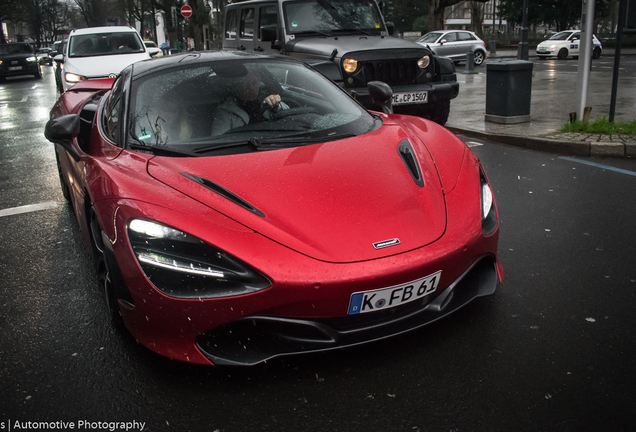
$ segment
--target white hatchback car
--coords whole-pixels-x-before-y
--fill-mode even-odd
[[[55,61],[63,64],[63,70],[61,82],[64,92],[76,83],[83,80],[113,77],[120,73],[125,67],[135,62],[151,58],[139,34],[134,28],[123,26],[107,26],[105,27],[95,27],[73,30],[69,35],[63,54],[55,57]]]
[[[577,57],[579,54],[580,34],[580,30],[568,30],[557,33],[549,39],[540,43],[536,49],[536,54],[538,58],[543,59],[550,57],[555,57],[561,60],[571,57]],[[598,59],[602,53],[602,45],[595,35],[593,35],[593,58]]]
[[[428,46],[435,55],[447,57],[451,58],[456,63],[466,60],[466,53],[474,53],[474,65],[481,65],[487,56],[486,44],[473,32],[461,30],[447,30],[445,31],[435,31],[427,33],[416,41],[419,45]]]

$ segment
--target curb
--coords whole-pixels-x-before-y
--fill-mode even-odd
[[[610,142],[571,141],[540,137],[533,137],[491,133],[471,130],[453,126],[446,126],[447,129],[456,134],[460,134],[526,149],[550,152],[563,155],[606,157],[636,157],[636,145]]]

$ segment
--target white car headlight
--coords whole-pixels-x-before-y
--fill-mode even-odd
[[[80,81],[86,80],[86,77],[72,73],[67,72],[66,74],[65,72],[65,80],[70,83],[76,83]]]

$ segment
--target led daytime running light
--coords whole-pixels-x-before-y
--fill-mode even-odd
[[[212,270],[209,266],[207,269],[200,267],[195,267],[193,263],[188,264],[169,258],[157,254],[144,252],[137,255],[140,262],[146,263],[155,266],[175,271],[186,273],[219,278],[224,278],[225,274],[223,272],[216,270]]]

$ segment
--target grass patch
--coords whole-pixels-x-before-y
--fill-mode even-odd
[[[629,123],[611,123],[607,118],[603,117],[592,122],[585,122],[578,120],[572,123],[566,123],[562,128],[561,132],[588,133],[611,134],[636,134],[636,120]]]

